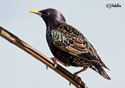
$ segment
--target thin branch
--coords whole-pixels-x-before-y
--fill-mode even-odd
[[[57,67],[54,67],[54,65],[53,61],[42,53],[37,50],[22,40],[20,39],[16,36],[5,29],[1,27],[0,28],[0,36],[4,38],[10,42],[11,43],[15,45],[28,53],[34,57],[38,60],[42,62],[47,66],[49,67],[56,72],[66,79],[71,83],[78,88],[88,88],[84,82],[82,82],[82,80],[78,77],[79,78],[74,77],[74,75],[68,71],[58,64]]]

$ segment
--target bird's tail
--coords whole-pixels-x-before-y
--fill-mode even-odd
[[[100,75],[109,80],[111,80],[111,79],[105,71],[100,64],[94,63],[92,63],[90,67],[91,68],[100,74]]]

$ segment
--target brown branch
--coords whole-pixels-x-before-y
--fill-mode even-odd
[[[0,28],[0,36],[4,38],[10,42],[11,43],[15,45],[28,53],[34,57],[38,60],[42,62],[47,66],[49,67],[56,72],[62,76],[75,86],[78,88],[88,88],[84,82],[78,78],[74,77],[74,75],[68,71],[58,64],[57,67],[54,67],[54,65],[53,61],[42,53],[37,50],[22,40],[20,39],[16,36],[5,29],[1,27]]]

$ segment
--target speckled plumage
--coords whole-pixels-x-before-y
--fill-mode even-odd
[[[66,23],[65,19],[62,14],[58,11],[54,9],[47,9],[39,11],[40,15],[43,19],[45,22],[47,27],[46,34],[47,41],[51,51],[53,53],[54,57],[58,59],[62,62],[67,66],[83,67],[85,68],[89,67],[96,71],[97,72],[105,78],[107,79],[111,79],[110,78],[106,73],[102,67],[108,69],[104,63],[102,61],[98,55],[96,51],[89,41],[82,35],[82,33],[75,28],[70,25]]]

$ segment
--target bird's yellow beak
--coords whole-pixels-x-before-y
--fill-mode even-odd
[[[35,14],[41,15],[41,13],[37,11],[31,10],[28,11]]]

